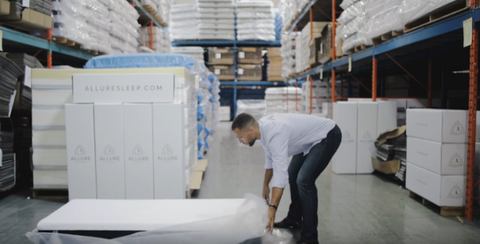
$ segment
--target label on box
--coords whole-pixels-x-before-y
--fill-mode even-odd
[[[175,78],[174,74],[158,74],[77,74],[73,75],[73,97],[74,103],[113,103],[134,102],[161,103],[174,101],[174,92]]]
[[[28,8],[30,7],[30,0],[22,0],[22,6]]]
[[[321,43],[320,48],[320,52],[323,56],[324,52],[324,45],[325,44]]]
[[[220,69],[215,69],[214,71],[215,75],[220,75],[221,73]]]
[[[222,53],[216,53],[215,56],[216,59],[220,59],[222,55],[220,54]]]
[[[244,73],[244,69],[240,68],[238,70],[238,74],[241,75],[245,74]]]
[[[245,57],[245,52],[239,52],[238,56],[240,59],[244,59]]]

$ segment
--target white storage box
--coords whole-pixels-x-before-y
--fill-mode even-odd
[[[65,104],[65,111],[67,151],[68,173],[68,179],[69,199],[95,199],[97,198],[95,146],[94,110],[93,104],[92,104]]]
[[[435,204],[438,206],[450,206],[455,207],[464,206],[465,200],[465,188],[466,180],[465,176],[442,176],[434,173],[410,163],[407,163],[407,169],[406,188]]]
[[[124,133],[125,172],[126,190],[126,199],[154,199],[153,159],[153,131],[152,104],[123,104]]]
[[[407,137],[407,161],[420,167],[441,175],[465,175],[466,171],[467,155],[467,144],[443,144],[436,142],[424,140],[412,137]]]
[[[174,102],[175,75],[171,74],[147,73],[141,74],[126,74],[77,74],[73,75],[73,97],[74,103],[111,103],[134,102]]]
[[[441,143],[467,143],[467,111],[459,110],[448,110],[426,109],[407,109],[407,136],[411,136]]]
[[[94,108],[95,128],[96,161],[97,179],[97,199],[125,199],[125,174],[124,149],[124,143],[123,108],[122,104],[95,104]]]
[[[335,111],[333,119],[338,125],[342,132],[342,141],[337,151],[332,159],[332,171],[337,174],[356,174],[357,154],[357,103],[345,102],[338,102],[334,104],[334,111]]]
[[[371,155],[370,149],[373,144],[377,138],[377,124],[378,112],[378,104],[374,102],[358,102],[358,116],[357,149],[357,174],[368,174],[374,171],[371,161],[372,153]],[[334,117],[336,112],[334,108]]]

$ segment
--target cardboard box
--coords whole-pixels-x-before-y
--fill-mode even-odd
[[[240,64],[239,63],[237,72],[238,76],[238,80],[257,81],[261,81],[262,79],[262,66],[260,65],[252,65]]]
[[[123,104],[124,133],[125,170],[126,192],[126,199],[154,199],[153,159],[153,131],[152,104]]]
[[[411,163],[440,175],[465,175],[466,171],[467,153],[467,144],[443,144],[436,142],[424,140],[412,137],[407,137],[407,161]]]
[[[0,15],[8,15],[10,12],[10,2],[5,0],[1,0],[0,3]]]
[[[450,110],[428,109],[407,109],[407,136],[411,136],[422,139],[443,143],[467,143],[467,111],[461,110]]]
[[[239,64],[262,64],[263,60],[262,53],[262,48],[248,47],[241,47],[243,48],[238,48],[238,58],[237,60]]]
[[[143,102],[173,102],[174,98],[175,78],[174,74],[126,74],[77,74],[73,75],[73,97],[74,103],[111,103],[134,102],[142,103]]]
[[[385,174],[394,174],[400,170],[400,160],[394,160],[382,162],[380,162],[377,158],[373,157],[371,158],[372,166],[375,170],[376,170],[381,172]]]
[[[84,104],[80,105],[76,104],[65,104],[66,135],[67,147],[68,179],[69,199],[96,199],[97,197],[95,146],[94,110],[93,104]]]
[[[154,151],[154,181],[155,199],[182,199],[186,197],[186,184],[184,158],[184,144],[183,109],[183,104],[174,103],[172,104],[153,104],[153,129]]]
[[[448,206],[457,207],[464,206],[465,200],[465,190],[466,180],[465,176],[442,176],[422,168],[410,163],[407,163],[407,167],[406,188],[435,204],[438,206]]]
[[[322,37],[317,37],[310,41],[309,46],[310,51],[309,62],[310,65],[316,65],[320,63],[320,60],[321,56],[319,56],[321,52],[321,50],[319,49],[323,48],[323,45],[321,45]]]
[[[210,67],[210,71],[214,73],[221,81],[233,81],[234,79],[235,72],[234,67],[233,65],[215,65]]]
[[[125,199],[125,173],[124,150],[124,129],[123,104],[95,104],[94,108],[95,128],[96,165],[97,175],[97,199]]]
[[[338,125],[342,132],[342,142],[340,146],[332,159],[332,171],[337,174],[356,174],[357,154],[357,103],[347,102],[338,102],[333,105],[335,113],[333,115],[333,119]]]
[[[8,15],[0,15],[0,21],[10,23],[16,27],[20,27],[21,28],[30,30],[37,29],[51,29],[53,26],[53,19],[52,17],[33,10],[27,8],[20,10],[16,4],[10,4],[10,10]],[[17,12],[22,11],[22,15],[18,17]],[[2,12],[4,12],[3,8],[7,6],[2,3]]]
[[[372,154],[371,149],[377,137],[378,110],[378,104],[374,102],[358,102],[358,121],[357,144],[357,174],[373,173],[373,169],[371,161]],[[334,116],[336,112],[334,108]]]

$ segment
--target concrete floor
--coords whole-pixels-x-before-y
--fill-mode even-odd
[[[388,179],[379,175],[337,175],[332,173],[329,166],[317,181],[319,201],[319,233],[320,243],[480,243],[480,221],[461,224],[456,217],[442,217],[436,212],[423,206],[418,202],[409,198],[407,190],[403,189]],[[215,135],[208,155],[209,163],[202,187],[198,194],[198,198],[243,198],[245,193],[261,194],[264,171],[264,153],[261,145],[257,144],[251,148],[239,144],[234,135],[229,129],[231,123],[221,123],[220,127]],[[64,202],[27,199],[31,193],[27,190],[23,190],[10,195],[0,200],[0,244],[18,244],[29,243],[24,234],[33,229],[39,221],[60,207]],[[277,215],[277,220],[281,220],[286,215],[290,199],[288,187],[281,201]]]

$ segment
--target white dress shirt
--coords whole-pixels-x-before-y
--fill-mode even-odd
[[[299,114],[274,114],[262,118],[258,121],[261,137],[260,141],[265,150],[266,158],[265,169],[273,169],[273,176],[271,184],[272,187],[284,188],[288,182],[288,170],[289,162],[287,161],[288,157],[302,153],[305,155],[308,154],[311,148],[322,141],[335,126],[337,124],[332,120],[309,115]]]

